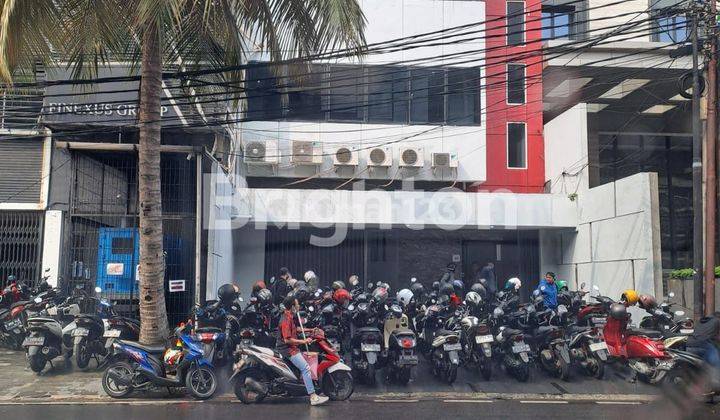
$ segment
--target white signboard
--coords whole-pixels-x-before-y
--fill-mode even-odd
[[[186,291],[185,282],[185,280],[169,280],[169,292],[173,293],[174,292],[182,292]]]
[[[124,264],[122,263],[108,263],[106,266],[106,275],[111,276],[119,276],[123,275],[124,271]]]

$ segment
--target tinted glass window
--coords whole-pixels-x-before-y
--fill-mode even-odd
[[[279,118],[282,114],[281,101],[281,95],[278,86],[278,81],[267,65],[256,65],[252,65],[246,70],[247,104],[247,118],[254,120],[266,120]]]
[[[364,117],[364,106],[363,95],[364,85],[363,68],[359,67],[332,67],[325,84],[329,87],[328,92],[329,97],[327,102],[330,119],[334,120],[351,121],[362,121]]]
[[[524,24],[525,20],[524,9],[524,2],[507,2],[507,45],[520,45],[524,43]]]
[[[293,119],[318,119],[322,118],[321,99],[321,77],[322,67],[315,67],[313,73],[309,75],[303,75],[296,78],[290,78],[288,90],[288,108],[287,117]]]
[[[508,144],[508,168],[526,168],[526,146],[525,123],[509,123],[507,136]]]
[[[411,85],[410,118],[411,122],[416,123],[430,123],[443,122],[444,118],[444,96],[445,72],[440,69],[413,69],[411,72]]]
[[[522,64],[508,64],[507,69],[507,102],[511,104],[524,104],[526,100],[525,95],[525,66]]]
[[[479,124],[481,121],[480,87],[481,83],[480,76],[480,71],[477,67],[468,69],[454,69],[448,70],[447,79],[447,115],[446,122],[450,125],[464,125]]]

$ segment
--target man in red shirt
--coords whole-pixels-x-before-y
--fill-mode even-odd
[[[279,331],[276,347],[283,357],[288,359],[300,370],[307,392],[310,397],[310,402],[312,406],[323,404],[328,401],[328,397],[324,396],[320,396],[315,393],[310,367],[297,346],[311,344],[312,338],[300,339],[297,338],[297,330],[294,319],[300,308],[298,300],[291,294],[282,301],[285,308],[280,320]]]

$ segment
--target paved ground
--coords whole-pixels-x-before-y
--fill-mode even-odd
[[[61,419],[94,420],[100,418],[107,420],[120,420],[140,418],[151,418],[155,420],[174,420],[194,418],[261,418],[269,420],[280,419],[348,419],[391,418],[395,420],[412,419],[507,419],[534,419],[541,418],[564,419],[651,419],[655,420],[694,419],[717,419],[720,415],[716,408],[699,405],[688,409],[684,409],[660,402],[651,403],[583,402],[552,401],[534,399],[509,401],[448,399],[442,400],[388,400],[384,401],[360,400],[330,403],[326,406],[310,407],[305,399],[275,399],[259,405],[248,406],[233,402],[213,400],[205,402],[185,401],[145,401],[125,403],[53,404],[52,405],[0,403],[0,418],[34,420],[50,420]]]
[[[630,383],[627,379],[629,374],[608,369],[605,380],[589,379],[577,371],[568,383],[552,378],[537,370],[533,371],[530,382],[521,384],[497,368],[491,381],[486,381],[476,373],[461,368],[456,382],[449,386],[433,377],[427,365],[421,364],[415,371],[410,384],[403,386],[385,382],[380,371],[376,386],[356,385],[356,395],[367,395],[406,396],[410,395],[471,393],[488,395],[492,397],[510,394],[521,395],[535,394],[553,396],[570,396],[607,395],[619,398],[626,396],[636,396],[645,400],[657,397],[660,392],[659,388],[641,383]],[[50,398],[54,400],[106,398],[99,380],[100,372],[91,370],[86,372],[65,369],[61,362],[56,369],[48,369],[41,375],[36,375],[26,367],[24,353],[0,350],[0,401],[13,399],[40,400]]]

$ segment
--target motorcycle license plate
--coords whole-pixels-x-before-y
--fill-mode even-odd
[[[420,362],[419,361],[418,357],[414,355],[410,356],[411,355],[401,355],[399,358],[398,364],[401,366],[410,365],[416,365]]]
[[[591,321],[593,324],[606,324],[607,321],[606,318],[602,317],[593,317],[592,316]]]
[[[103,337],[108,338],[119,338],[121,334],[121,331],[119,330],[106,330],[103,335]]]
[[[367,344],[363,343],[362,345],[361,343],[361,351],[366,352],[380,352],[381,350],[381,345],[379,344]]]
[[[43,337],[26,337],[22,344],[22,346],[41,346],[44,344],[45,338]]]
[[[512,346],[512,349],[513,353],[519,353],[530,352],[530,350],[531,350],[529,345],[525,343],[520,343],[522,344],[516,344]]]
[[[10,321],[9,321],[5,323],[5,329],[8,331],[10,331],[21,326],[22,324],[22,322],[18,319]]]
[[[82,336],[88,336],[89,334],[89,330],[87,329],[78,327],[74,330],[73,331],[72,335],[73,337]]]
[[[459,343],[455,343],[453,344],[444,344],[443,348],[445,352],[446,351],[458,351],[462,349],[462,345]]]
[[[485,335],[483,336],[476,336],[475,339],[477,344],[479,344],[490,343],[494,341],[494,337],[491,335]]]
[[[607,350],[608,348],[607,344],[603,341],[604,342],[591,343],[589,344],[589,348],[591,351],[596,352],[602,350]]]
[[[682,334],[692,334],[694,333],[694,329],[681,329],[680,332]]]

